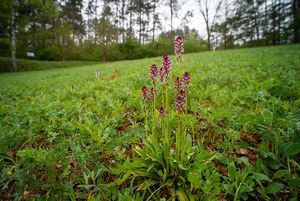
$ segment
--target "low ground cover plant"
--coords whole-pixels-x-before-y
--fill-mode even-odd
[[[299,164],[300,68],[299,45],[225,51],[186,55],[183,56],[183,38],[176,38],[175,57],[155,58],[74,68],[0,75],[0,200],[176,200],[296,200],[299,196]]]
[[[115,174],[119,174],[121,177],[112,184],[119,185],[129,180],[131,190],[142,193],[138,198],[143,200],[158,199],[164,198],[174,200],[197,200],[202,199],[207,200],[230,199],[237,200],[260,199],[270,200],[277,193],[285,187],[284,182],[276,182],[269,178],[270,172],[265,165],[260,161],[258,169],[253,166],[256,162],[257,153],[242,148],[238,151],[243,157],[237,157],[235,161],[228,162],[223,161],[216,151],[209,151],[204,148],[203,142],[205,139],[201,136],[197,138],[194,130],[195,126],[195,112],[188,109],[189,85],[191,80],[191,76],[188,72],[182,73],[182,65],[184,49],[183,44],[183,40],[179,35],[175,39],[175,68],[167,55],[162,56],[162,63],[160,69],[153,63],[149,69],[151,87],[143,86],[141,90],[145,120],[145,134],[140,144],[137,144],[134,150],[138,156],[126,161],[122,166],[109,170]],[[289,149],[295,155],[299,154],[299,149],[297,139],[284,149]],[[215,161],[220,161],[228,168],[222,172],[216,168]],[[298,187],[300,181],[298,176],[294,175],[292,185],[290,186]],[[174,85],[170,85],[171,81],[175,76]],[[276,167],[275,170],[282,171],[286,171]],[[279,161],[272,153],[274,160]],[[261,172],[261,168],[267,171]],[[240,166],[236,167],[235,162]],[[297,167],[297,162],[293,161]],[[276,140],[274,143],[279,144]],[[249,160],[254,159],[250,163]]]
[[[176,69],[172,68],[172,63],[167,55],[162,56],[162,64],[160,68],[152,64],[149,71],[151,83],[151,88],[143,86],[141,90],[145,120],[145,137],[141,144],[137,145],[134,149],[137,155],[133,160],[131,164],[126,163],[121,167],[126,166],[130,167],[129,169],[125,167],[121,180],[117,180],[117,184],[119,185],[129,178],[133,183],[137,183],[135,191],[143,191],[142,199],[150,200],[153,197],[162,193],[173,199],[177,197],[181,200],[195,199],[191,192],[202,187],[201,183],[205,185],[209,178],[205,179],[204,172],[212,176],[216,172],[210,172],[209,167],[212,166],[211,161],[217,154],[207,152],[195,139],[194,134],[188,125],[192,119],[192,115],[188,114],[188,97],[191,75],[186,71],[182,76],[181,67],[182,59],[184,51],[182,38],[179,35],[175,40]],[[205,194],[209,193],[213,187],[212,185],[209,189],[205,189]],[[117,168],[118,171],[112,170],[118,173],[122,172],[122,168]],[[172,82],[172,77],[176,77],[174,81]],[[220,193],[220,188],[215,191]]]

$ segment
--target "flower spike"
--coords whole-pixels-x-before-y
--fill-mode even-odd
[[[184,52],[183,42],[183,38],[180,36],[176,36],[175,38],[175,42],[174,47],[175,53],[176,55],[181,54],[185,53]]]
[[[156,65],[154,64],[152,64],[149,71],[150,76],[150,80],[151,79],[153,84],[155,84],[156,80],[155,79],[158,75],[158,70]]]
[[[142,96],[144,101],[147,99],[148,95],[148,90],[146,86],[143,86],[141,90]]]
[[[184,113],[185,111],[185,107],[186,95],[184,90],[180,90],[180,91],[175,102],[175,106],[176,110],[180,113]]]
[[[190,78],[191,80],[190,74],[187,72],[185,72],[182,77],[181,81],[184,87],[187,88],[187,87],[190,82]]]

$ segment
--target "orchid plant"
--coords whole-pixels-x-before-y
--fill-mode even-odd
[[[187,132],[194,129],[188,129],[188,120],[191,114],[188,114],[188,103],[187,105],[191,77],[188,71],[182,74],[181,69],[184,50],[182,37],[178,36],[175,39],[175,54],[177,77],[172,72],[172,63],[168,55],[163,55],[160,69],[154,64],[152,64],[149,71],[149,75],[152,85],[151,87],[142,86],[141,92],[145,118],[145,127],[146,137],[141,144],[137,145],[134,149],[138,156],[132,162],[128,161],[114,173],[120,174],[122,169],[128,170],[122,173],[122,177],[116,181],[116,184],[120,184],[129,178],[133,181],[137,178],[143,178],[135,191],[143,191],[143,197],[148,195],[148,201],[160,191],[166,191],[174,201],[176,197],[180,200],[193,200],[192,192],[194,180],[192,175],[196,173],[201,176],[201,171],[207,168],[207,164],[215,157],[215,154],[210,154],[204,150],[202,145],[192,143],[193,139],[194,133]],[[173,77],[175,77],[174,84],[170,84]],[[201,163],[201,169],[200,173],[198,168]],[[176,123],[170,124],[175,119]]]

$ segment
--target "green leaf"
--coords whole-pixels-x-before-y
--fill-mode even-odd
[[[138,187],[137,191],[144,190],[146,190],[150,187],[158,183],[158,181],[150,179],[149,179],[145,181]]]
[[[136,170],[131,171],[131,174],[135,176],[148,177],[149,178],[153,177],[151,173],[147,173],[146,170],[140,169]]]
[[[164,168],[164,172],[162,180],[163,179],[164,182],[166,180],[168,176],[168,172],[167,169]]]
[[[171,186],[174,184],[174,181],[170,179],[169,179],[166,184],[166,185],[170,187]]]
[[[269,167],[275,170],[279,169],[280,167],[280,163],[278,161],[271,157],[267,157],[265,160],[265,164]]]
[[[299,176],[295,175],[290,175],[290,176],[287,181],[289,185],[297,188],[300,188],[300,180]]]
[[[268,187],[267,186],[266,193],[270,194],[274,194],[278,192],[283,188],[283,184],[275,182],[273,183],[271,183]]]
[[[237,173],[235,165],[233,164],[235,163],[230,163],[228,167],[228,172],[230,177],[233,178],[236,176],[236,171]]]
[[[187,170],[189,169],[185,167],[181,164],[179,164],[179,168],[183,170]]]
[[[188,134],[186,137],[186,153],[189,154],[190,154],[190,151],[192,147],[192,140],[191,135]]]
[[[153,167],[157,164],[155,163],[151,163],[148,168],[147,171],[148,173],[152,168],[153,170]]]
[[[191,182],[192,186],[196,189],[199,189],[201,186],[203,182],[203,180],[201,178],[201,172],[197,171],[191,171],[190,173],[189,171],[188,177],[188,181]]]
[[[253,191],[253,188],[252,187],[247,185],[243,185],[242,187],[241,185],[240,192],[248,192],[246,193],[251,192]]]
[[[224,188],[226,194],[229,194],[234,195],[234,187],[233,189],[234,184],[223,184],[223,188]]]
[[[189,201],[189,199],[184,190],[184,189],[181,188],[176,191],[176,195],[178,196],[179,201]]]
[[[146,156],[145,155],[144,148],[143,150],[140,146],[136,146],[134,150],[140,157],[145,158]]]
[[[113,182],[115,185],[119,185],[123,183],[124,181],[128,179],[131,174],[132,173],[128,171],[128,172],[125,173],[122,177],[117,179]]]
[[[238,164],[242,163],[246,165],[250,165],[249,160],[247,157],[240,157],[237,159],[237,163],[240,163]]]
[[[282,169],[284,170],[279,170],[275,172],[272,178],[273,179],[281,178],[285,176],[286,175],[290,174],[288,170],[286,169]]]
[[[259,181],[272,181],[267,175],[260,173],[253,173],[254,178]]]
[[[283,152],[284,152],[285,155],[289,157],[291,156],[298,155],[296,154],[300,153],[300,142],[295,142],[297,143],[290,143],[285,147]]]

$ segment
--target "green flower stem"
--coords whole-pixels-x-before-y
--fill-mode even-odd
[[[146,122],[145,126],[146,132],[146,139],[148,139],[148,122],[147,124],[148,120],[148,115],[146,110]]]
[[[153,195],[166,185],[167,185],[167,181],[166,183],[162,185],[157,189],[148,197],[147,201],[149,201]]]
[[[152,105],[152,109],[151,107],[152,113],[152,141],[155,145],[157,142],[157,137],[155,129],[156,124],[155,126],[155,105],[153,100]]]
[[[165,109],[166,107],[166,112],[168,112],[168,84],[166,84],[166,95],[165,93],[166,98]]]
[[[165,109],[167,115],[169,113],[168,102],[168,84],[166,84],[166,95],[165,93],[166,97],[166,102]],[[169,121],[167,121],[166,129],[168,133],[169,130],[169,124],[168,126]]]
[[[178,131],[176,135],[176,152],[178,160],[180,160],[180,153],[182,144],[181,139],[182,132],[181,129],[181,116],[179,113],[178,122]]]
[[[183,124],[182,126],[181,141],[182,145],[181,152],[181,160],[183,160],[185,155],[186,149],[186,119],[184,114],[184,119],[182,123]]]
[[[155,141],[157,141],[157,137],[155,127],[156,129],[156,87],[154,84],[154,93],[153,108],[153,133],[155,136]]]
[[[161,98],[162,96],[161,101],[161,105],[164,106],[165,104],[165,99],[163,89],[160,90],[162,91]]]
[[[177,62],[178,72],[178,76],[180,79],[181,73],[181,55],[176,56],[177,58],[176,57]]]
[[[146,139],[148,139],[148,122],[147,124],[148,120],[148,114],[147,113],[145,101],[143,101],[143,104],[144,114],[146,117],[145,127],[146,133]]]
[[[234,201],[237,201],[238,199],[239,191],[242,184],[243,183],[240,183],[235,193],[234,197]]]
[[[182,138],[182,143],[183,141],[184,145],[186,145],[186,141],[187,129],[187,118],[184,118],[184,130]],[[188,115],[187,113],[188,97],[188,92],[186,92],[186,96],[185,109],[185,117],[189,116]],[[182,152],[182,156],[183,158],[186,150],[185,148]]]

